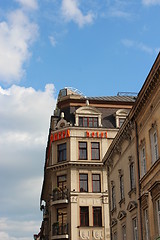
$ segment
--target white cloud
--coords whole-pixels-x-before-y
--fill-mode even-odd
[[[38,26],[30,21],[26,14],[20,9],[16,10],[11,12],[7,15],[7,17],[6,21],[1,21],[0,24],[0,81],[3,82],[12,83],[15,81],[19,81],[24,74],[25,72],[23,65],[30,57],[32,53],[28,50],[31,45],[35,40],[38,34]]]
[[[94,16],[92,12],[87,13],[87,15],[83,15],[82,11],[79,8],[79,0],[63,0],[62,3],[62,13],[64,17],[65,20],[69,22],[69,21],[73,21],[79,25],[79,27],[83,27],[86,24],[91,24],[93,22]]]
[[[160,0],[142,0],[142,3],[147,6],[154,5],[160,5]]]
[[[56,45],[56,41],[54,37],[53,36],[49,36],[49,38],[50,42],[53,47]]]
[[[0,222],[0,239],[7,240],[31,240],[34,233],[38,233],[42,218],[39,209],[40,194],[41,190],[45,157],[45,149],[47,142],[47,138],[50,120],[56,102],[55,97],[55,90],[53,84],[47,84],[44,91],[38,91],[32,88],[27,88],[14,85],[7,89],[0,88],[0,101],[1,105],[0,112],[0,151],[1,155],[0,160],[0,177],[1,175],[0,188],[2,193],[0,200],[0,211],[1,215]]]
[[[124,39],[121,41],[124,46],[128,48],[132,48],[137,49],[146,53],[151,54],[156,53],[157,49],[158,48],[154,49],[141,42],[134,41],[129,39]]]
[[[17,0],[15,1],[22,5],[22,7],[24,7],[28,9],[34,10],[38,9],[38,5],[37,0]]]
[[[30,234],[31,233],[35,233],[35,231],[39,232],[39,227],[38,225],[39,223],[35,221],[14,221],[7,218],[0,218],[0,239],[7,240],[29,240],[34,238]],[[25,233],[29,237],[23,237],[23,234],[20,233],[21,232]],[[15,235],[16,231],[17,233],[19,232],[19,234]],[[11,234],[8,234],[8,232],[11,232]],[[30,235],[30,238],[29,236]]]

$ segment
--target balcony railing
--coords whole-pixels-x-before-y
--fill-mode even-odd
[[[68,233],[68,224],[59,225],[58,223],[54,223],[52,226],[52,234],[53,236],[60,235],[67,235]]]
[[[53,201],[62,200],[68,199],[68,189],[63,189],[65,190],[58,190],[60,191],[56,190],[58,191],[53,191],[52,199]]]

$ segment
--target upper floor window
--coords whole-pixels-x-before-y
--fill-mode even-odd
[[[113,234],[113,240],[117,240],[117,233],[116,230]]]
[[[115,189],[115,185],[112,185],[111,191],[112,205],[112,209],[113,211],[116,207],[116,200]]]
[[[87,142],[79,142],[79,159],[83,160],[87,160]]]
[[[87,207],[80,207],[80,226],[89,226],[89,208]]]
[[[159,158],[158,153],[158,144],[157,133],[156,129],[152,129],[150,133],[151,147],[152,159],[152,163],[153,163],[158,160],[158,156]]]
[[[121,199],[120,200],[124,199],[124,179],[123,175],[120,175],[120,195]]]
[[[135,218],[132,220],[133,232],[133,238],[134,240],[138,240],[138,231],[137,222],[137,218]]]
[[[82,127],[98,127],[98,117],[79,117],[79,126]]]
[[[131,162],[130,167],[130,186],[132,191],[135,187],[135,177],[134,173],[135,175],[134,170],[134,162]]]
[[[101,187],[100,174],[92,174],[92,191],[96,193],[97,192],[101,192]]]
[[[126,236],[126,225],[123,225],[122,228],[122,240],[126,240],[127,239]]]
[[[91,159],[94,160],[99,160],[100,158],[100,146],[99,142],[92,142],[91,145]]]
[[[102,214],[101,207],[93,207],[93,226],[97,226],[98,227],[102,226]]]
[[[121,127],[127,116],[129,112],[129,110],[125,109],[119,109],[116,113],[116,125],[119,129]]]
[[[148,209],[147,207],[144,211],[144,222],[145,236],[145,240],[149,240],[150,239],[149,234],[149,222],[148,213]]]
[[[57,186],[62,189],[65,189],[67,185],[67,179],[66,175],[60,175],[62,176],[58,176],[57,179]]]
[[[141,177],[143,177],[146,173],[146,159],[145,146],[144,146],[140,149],[140,153],[141,167]]]
[[[66,161],[67,157],[66,150],[66,143],[64,143],[59,145],[58,146],[58,162]]]
[[[79,178],[80,184],[79,182],[80,188],[80,192],[88,192],[88,174],[79,174]]]
[[[157,220],[157,225],[158,233],[160,236],[160,197],[156,202],[156,206]]]
[[[63,225],[67,224],[67,208],[60,208],[58,209],[57,210],[57,221],[58,221],[60,226],[65,226]]]

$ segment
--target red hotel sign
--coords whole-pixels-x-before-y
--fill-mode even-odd
[[[95,131],[97,132],[92,132],[86,131],[86,137],[90,137],[95,138],[93,137],[100,138],[107,138],[107,131],[105,132],[101,132]]]
[[[51,134],[50,139],[51,142],[59,140],[70,137],[70,131],[68,130],[60,132],[53,134]]]

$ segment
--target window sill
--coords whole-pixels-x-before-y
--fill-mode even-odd
[[[124,198],[120,200],[119,204],[120,208],[123,203],[125,204],[125,198]]]
[[[131,196],[133,193],[136,194],[136,188],[131,189],[128,193],[129,197],[131,198]]]

